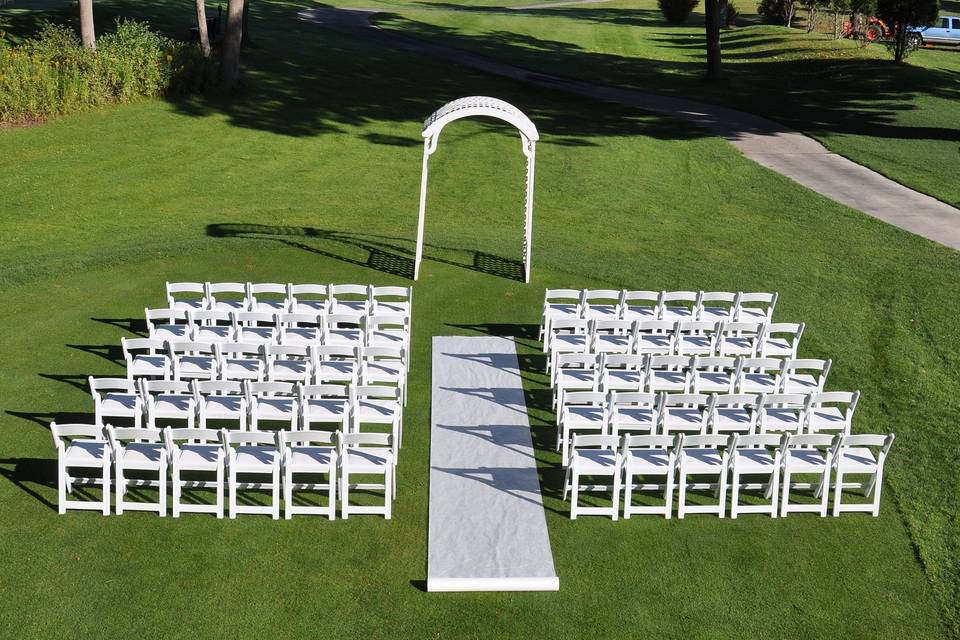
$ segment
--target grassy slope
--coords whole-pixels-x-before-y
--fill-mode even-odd
[[[704,59],[702,16],[696,13],[688,25],[677,27],[664,24],[653,0],[626,1],[521,11],[456,2],[379,4],[394,15],[377,18],[382,26],[498,57],[523,66],[646,91],[674,93],[732,105],[777,119],[816,136],[832,149],[915,188],[956,205],[960,204],[960,159],[956,151],[960,136],[956,106],[960,95],[960,51],[946,49],[918,51],[905,67],[892,64],[885,49],[877,45],[862,49],[848,41],[836,42],[823,35],[764,25],[746,27],[723,34],[726,82],[716,87],[702,82]]]
[[[725,144],[665,120],[517,86],[395,52],[384,52],[291,20],[287,5],[260,5],[263,48],[250,54],[253,90],[238,104],[150,102],[71,117],[42,127],[0,133],[0,220],[8,234],[0,252],[5,375],[0,377],[2,462],[0,536],[8,566],[0,586],[0,624],[29,636],[303,636],[530,637],[588,629],[600,637],[645,630],[668,637],[833,637],[841,624],[850,638],[937,637],[942,633],[930,586],[956,631],[958,584],[956,481],[957,316],[945,301],[958,299],[960,259],[953,253],[824,200],[742,159]],[[882,517],[662,521],[645,517],[615,524],[603,519],[566,520],[556,455],[540,453],[552,543],[563,587],[559,594],[426,595],[410,584],[424,577],[430,335],[474,331],[459,324],[536,322],[543,286],[617,286],[776,289],[782,292],[781,318],[807,320],[804,355],[834,357],[833,388],[862,388],[860,429],[898,432]],[[478,253],[517,257],[521,158],[511,132],[476,122],[450,127],[432,168],[428,259],[416,291],[414,367],[396,520],[361,518],[336,523],[304,518],[281,524],[253,517],[222,523],[200,516],[171,521],[140,514],[103,518],[89,513],[55,517],[48,420],[90,410],[83,377],[120,371],[113,346],[146,305],[158,305],[164,279],[402,282],[409,263],[419,163],[419,119],[445,99],[467,93],[497,94],[524,107],[546,133],[539,155],[534,280],[529,287],[488,273],[516,266]],[[528,388],[539,444],[552,436],[538,359],[528,358]],[[266,224],[260,237],[210,237],[207,225]],[[284,41],[303,55],[297,59],[273,43]],[[929,585],[914,559],[915,549],[925,563]],[[163,12],[154,19],[176,27],[176,19]]]

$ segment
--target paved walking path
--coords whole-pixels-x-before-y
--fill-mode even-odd
[[[690,121],[727,140],[754,161],[840,203],[954,249],[960,249],[960,210],[936,199],[912,190],[865,167],[829,151],[818,142],[794,130],[768,119],[731,109],[684,99],[594,84],[531,71],[465,51],[380,29],[370,23],[370,17],[379,10],[315,8],[299,12],[302,19],[379,42],[386,46],[408,50],[444,59],[485,72],[510,78],[539,86],[626,105]]]
[[[556,591],[559,587],[551,550],[516,349],[512,339],[499,337],[445,337],[433,337],[427,591]]]

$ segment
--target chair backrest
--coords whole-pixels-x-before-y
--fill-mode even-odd
[[[581,318],[575,318],[561,317],[554,319],[551,323],[551,331],[554,333],[571,333],[581,335],[588,335],[591,325],[588,320]]]
[[[347,345],[318,345],[313,348],[313,352],[315,360],[320,361],[332,361],[358,360],[358,350],[354,347]]]
[[[194,394],[199,402],[201,396],[208,395],[245,395],[244,388],[241,382],[237,381],[207,380],[195,380],[191,383],[193,388]]]
[[[215,346],[211,343],[203,342],[175,341],[169,341],[167,345],[169,355],[173,358],[179,356],[185,355],[196,356],[200,355],[207,356],[216,356]]]
[[[742,407],[758,411],[761,405],[763,396],[754,394],[715,394],[713,405],[714,409],[725,407]]]
[[[371,332],[386,328],[399,328],[408,331],[410,319],[409,316],[398,314],[378,313],[367,316],[365,320],[365,325],[368,331]]]
[[[822,391],[832,365],[832,360],[812,359],[785,359],[783,366],[783,386],[787,385],[791,377],[803,373],[813,376],[817,383],[817,390]]]
[[[224,448],[229,448],[235,445],[254,445],[274,447],[278,447],[278,437],[276,433],[268,431],[232,431],[221,428],[221,438]]]
[[[618,449],[621,443],[620,436],[596,434],[588,434],[574,433],[572,438],[571,449],[573,450],[585,448],[591,448],[610,449],[614,450]]]
[[[582,298],[584,305],[584,312],[586,313],[590,307],[605,306],[611,306],[618,310],[622,301],[623,295],[623,290],[607,289],[584,289]]]
[[[53,421],[50,425],[50,430],[56,445],[59,448],[63,447],[64,440],[83,439],[104,440],[104,429],[100,426],[89,424],[74,423],[58,424]]]
[[[95,378],[91,376],[88,379],[88,384],[92,395],[99,396],[103,392],[121,392],[129,394],[137,394],[139,390],[135,382],[126,378]]]
[[[609,404],[611,410],[621,407],[649,407],[653,409],[658,408],[663,399],[666,394],[657,394],[627,391],[615,391],[610,391]]]
[[[700,306],[700,291],[663,291],[660,298],[661,318],[666,311],[668,307],[673,307],[680,306],[689,308],[691,318],[695,317],[696,312]]]
[[[393,298],[397,301],[409,301],[412,296],[412,287],[390,286],[371,286],[369,290],[372,299],[380,300],[389,298]]]
[[[785,361],[777,358],[749,358],[743,357],[740,362],[740,368],[742,372],[757,373],[764,373],[775,372],[778,377],[782,375],[783,367]]]
[[[320,327],[323,323],[323,314],[319,313],[297,312],[287,312],[283,313],[279,313],[275,315],[275,325],[283,327],[292,327],[309,326]]]
[[[562,353],[557,355],[555,362],[557,369],[565,368],[584,369],[597,369],[600,363],[600,358],[595,354],[571,353]]]
[[[289,382],[260,382],[247,380],[245,383],[246,393],[248,397],[264,396],[297,396],[297,384]]]
[[[704,335],[709,335],[718,332],[723,323],[712,320],[682,320],[677,322],[676,332],[679,334]]]
[[[248,283],[247,296],[254,302],[257,295],[268,294],[274,294],[286,297],[288,293],[288,285],[285,283]]]
[[[681,393],[664,394],[663,408],[680,407],[699,407],[703,409],[712,407],[712,404],[714,396],[706,394]]]
[[[882,465],[884,460],[888,453],[895,438],[895,433],[890,433],[885,435],[875,434],[856,434],[840,436],[837,445],[837,453],[839,453],[844,449],[856,447],[857,448],[871,448],[878,449],[877,454],[877,462],[878,466]]]
[[[672,320],[639,320],[637,324],[637,329],[639,333],[655,334],[660,335],[674,335],[678,324]]]
[[[145,308],[144,315],[148,329],[153,329],[157,321],[164,321],[163,324],[186,324],[187,320],[187,309],[165,308],[152,309],[150,308]]]
[[[164,442],[168,449],[172,451],[177,448],[177,442],[202,443],[211,443],[222,444],[221,430],[212,429],[190,428],[175,428],[167,426],[163,431],[164,437]]]
[[[163,380],[140,378],[140,385],[141,395],[145,398],[157,394],[161,394],[168,395],[172,394],[181,395],[193,395],[192,387],[188,381],[167,380]]]
[[[692,360],[690,356],[676,355],[652,355],[647,357],[646,362],[647,371],[657,370],[680,371],[690,368],[692,364]]]
[[[765,394],[762,398],[762,408],[790,408],[803,409],[807,407],[809,394],[795,394],[776,393],[774,394]]]
[[[306,360],[313,358],[313,350],[310,345],[300,344],[263,344],[261,347],[261,353],[266,361],[299,359]]]
[[[570,391],[563,394],[563,402],[564,406],[571,405],[605,406],[606,402],[606,393],[602,392],[584,391]]]
[[[795,350],[801,338],[805,328],[805,323],[770,323],[765,326],[763,337],[765,341],[775,337],[782,337],[787,339],[789,343]]]
[[[646,362],[646,356],[639,354],[629,354],[608,353],[600,355],[599,366],[603,369],[620,369],[641,371],[645,366]],[[573,355],[585,355],[583,354],[570,354]],[[588,358],[590,354],[586,354]]]
[[[338,439],[338,448],[343,449],[374,447],[380,448],[387,447],[394,449],[394,441],[391,433],[373,432],[339,432]]]
[[[166,341],[147,338],[131,338],[121,337],[121,346],[125,359],[129,359],[133,352],[140,351],[144,351],[153,354],[158,351],[162,351],[166,349]]]
[[[140,442],[163,443],[163,431],[158,428],[126,427],[116,427],[108,425],[105,430],[112,448],[115,450],[119,449],[125,442]]]
[[[652,315],[656,315],[660,305],[662,292],[643,290],[625,290],[622,295],[622,303],[625,308],[639,307],[651,310]]]
[[[598,318],[592,321],[592,332],[614,335],[630,335],[636,332],[637,328],[636,322],[630,320]]]
[[[690,365],[693,370],[700,371],[711,371],[715,372],[724,371],[735,373],[740,369],[740,358],[708,356],[702,356],[698,355],[693,357]]]
[[[206,290],[205,283],[195,282],[165,282],[166,293],[169,306],[173,307],[178,300],[177,294],[185,293],[190,294],[198,294],[195,296],[185,297],[181,299],[194,301],[206,306]]]
[[[784,441],[784,448],[788,450],[791,449],[804,449],[809,448],[826,449],[833,448],[839,440],[839,436],[824,434],[786,434],[786,438]]]
[[[312,399],[327,399],[348,400],[351,396],[351,388],[345,385],[325,384],[311,385],[299,385],[298,392],[301,401]]]
[[[233,323],[232,313],[230,311],[222,310],[203,309],[199,310],[190,309],[186,310],[187,323],[192,326],[231,326]]]
[[[205,284],[208,296],[212,296],[216,294],[223,294],[223,293],[240,295],[245,297],[247,293],[247,283],[239,282],[219,282],[213,283],[209,282]]]
[[[663,449],[671,449],[675,447],[679,440],[679,434],[674,436],[666,435],[652,435],[644,434],[640,435],[626,434],[622,436],[624,456],[629,449],[648,449],[652,448]]]
[[[582,300],[582,291],[574,289],[548,289],[545,290],[544,302],[546,306],[547,304],[568,303],[574,303],[579,304]]]
[[[678,434],[680,441],[680,448],[726,448],[730,441],[730,437],[726,435],[714,434],[695,434],[691,435],[683,434]]]
[[[394,400],[399,402],[400,398],[400,389],[394,386],[376,385],[357,385],[352,387],[353,393],[355,399],[383,399]]]
[[[273,327],[276,323],[276,314],[269,312],[240,311],[238,312],[230,312],[231,320],[235,328],[246,327]]]
[[[215,349],[221,358],[236,358],[243,359],[243,356],[254,356],[248,359],[260,358],[261,353],[261,344],[253,343],[231,342],[215,343]]]
[[[372,361],[377,360],[393,360],[405,363],[406,359],[405,349],[398,346],[364,346],[359,348],[358,356],[360,360]]]
[[[749,449],[762,447],[765,448],[771,448],[775,447],[779,449],[787,441],[787,436],[775,434],[744,434],[734,433],[729,436],[728,448],[733,449]]]
[[[722,308],[727,309],[727,317],[733,319],[739,294],[733,292],[713,291],[701,291],[699,297],[699,304],[695,314],[697,318],[702,318],[707,308],[715,309]]]
[[[769,293],[759,292],[741,292],[735,314],[735,319],[740,319],[746,317],[757,317],[761,315],[765,317],[767,321],[771,321],[778,298],[778,292]]]
[[[281,430],[277,432],[280,447],[313,446],[320,445],[335,446],[338,432],[320,430],[311,430],[289,431]]]
[[[323,321],[325,329],[359,328],[363,326],[364,318],[359,316],[346,313],[331,313],[323,316]]]
[[[851,415],[855,410],[859,400],[860,394],[860,390],[852,392],[836,391],[809,394],[810,407],[820,407],[826,404],[846,405],[846,412]]]

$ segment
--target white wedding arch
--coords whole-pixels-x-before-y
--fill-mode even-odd
[[[429,158],[436,149],[440,133],[447,124],[462,118],[474,116],[483,116],[495,118],[510,123],[519,130],[522,143],[522,150],[526,158],[526,180],[524,237],[523,247],[524,281],[529,283],[530,271],[533,198],[536,142],[540,139],[538,132],[532,121],[522,112],[511,104],[496,98],[481,96],[470,96],[451,101],[437,110],[424,121],[422,132],[424,142],[416,253],[414,269],[414,281],[418,278],[422,255]]]

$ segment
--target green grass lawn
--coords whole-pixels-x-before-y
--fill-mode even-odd
[[[0,585],[0,625],[22,637],[544,637],[626,637],[957,638],[960,621],[957,397],[960,255],[828,201],[744,159],[726,143],[671,120],[517,85],[402,52],[383,50],[296,20],[293,4],[256,4],[258,48],[248,53],[248,90],[237,100],[150,101],[67,117],[35,128],[0,131],[0,220],[6,232],[0,253],[0,331],[4,336],[0,426],[0,541],[7,564]],[[54,453],[47,422],[81,419],[92,409],[84,377],[120,373],[119,338],[136,332],[143,307],[160,305],[164,280],[222,280],[408,283],[420,165],[420,121],[445,100],[467,94],[495,94],[523,108],[540,128],[531,285],[510,278],[520,254],[522,159],[514,132],[486,122],[463,122],[449,127],[432,164],[426,257],[414,297],[414,353],[394,521],[364,516],[336,522],[304,517],[283,523],[252,515],[225,522],[201,515],[162,519],[146,514],[55,513]],[[779,290],[779,318],[808,322],[801,354],[834,359],[831,388],[863,390],[856,428],[866,432],[897,432],[880,517],[691,519],[568,520],[558,457],[546,445],[554,435],[542,363],[529,336],[547,286]],[[426,561],[430,337],[507,331],[520,337],[548,524],[562,591],[554,594],[427,594],[421,591]],[[136,12],[175,34],[191,24],[190,2],[137,6],[102,3],[99,13]]]

